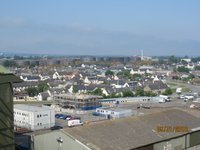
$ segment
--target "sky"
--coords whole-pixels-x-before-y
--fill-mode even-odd
[[[145,55],[153,56],[166,55],[174,55],[195,56],[200,55],[200,0],[168,0],[164,1],[158,0],[72,0],[34,0],[30,1],[26,0],[0,0],[0,52],[40,54],[79,55],[119,55],[132,56],[139,55],[142,49]]]

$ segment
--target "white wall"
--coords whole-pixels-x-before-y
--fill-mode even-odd
[[[52,110],[48,109],[50,110],[34,111],[27,111],[16,109],[14,109],[14,124],[20,127],[23,127],[32,130],[36,130],[40,129],[49,128],[55,125],[55,113],[53,109]]]

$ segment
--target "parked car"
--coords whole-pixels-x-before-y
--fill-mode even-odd
[[[59,118],[62,114],[55,114],[55,118]]]
[[[66,116],[64,114],[60,114],[59,118],[62,119]]]
[[[61,126],[56,125],[52,127],[51,126],[51,130],[58,130],[64,128]]]
[[[61,119],[68,120],[72,117],[70,115],[66,115]]]
[[[72,117],[68,120],[74,120],[78,119],[81,120],[81,118],[79,117]]]

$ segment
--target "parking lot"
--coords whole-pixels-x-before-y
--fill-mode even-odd
[[[189,100],[186,102],[182,99],[179,98],[179,95],[175,94],[171,96],[171,100],[172,101],[163,103],[153,102],[141,102],[123,103],[119,104],[118,106],[114,105],[113,104],[113,108],[117,107],[119,108],[126,109],[130,109],[133,111],[133,115],[137,116],[142,115],[148,114],[174,108],[179,108],[183,109],[186,108],[190,108],[190,104],[191,105],[193,100]],[[79,111],[63,112],[56,112],[56,114],[70,115],[72,118],[75,117],[80,118],[81,122],[85,123],[83,124],[91,123],[95,123],[101,121],[106,120],[106,117],[99,116],[95,116],[91,113],[95,111],[96,110],[92,110],[82,113],[84,114],[76,113]],[[62,119],[56,118],[56,125],[59,125],[65,127],[67,126],[67,121],[66,119]],[[195,97],[194,101],[196,99]]]

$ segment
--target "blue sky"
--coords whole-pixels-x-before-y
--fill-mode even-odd
[[[65,0],[35,0],[31,1],[23,0],[2,0],[0,3],[0,51],[9,52],[36,53],[46,54],[85,55],[139,55],[141,48],[146,55],[199,55],[200,45],[200,0],[170,0],[166,1],[156,0],[84,0],[75,0],[71,1]]]

